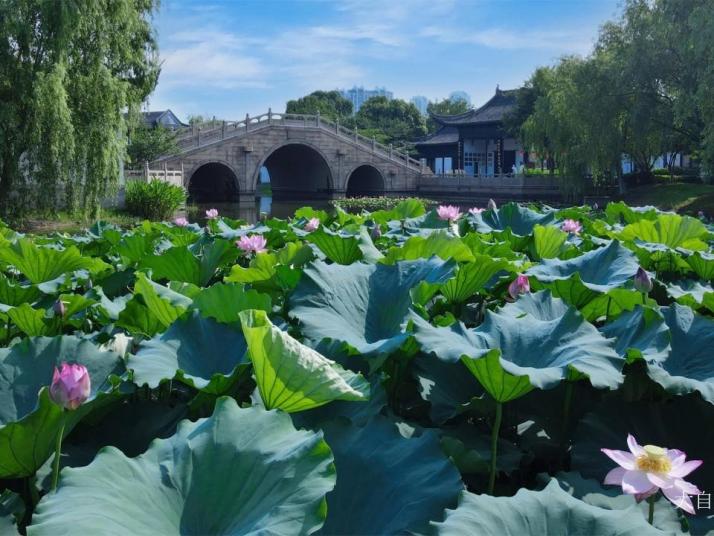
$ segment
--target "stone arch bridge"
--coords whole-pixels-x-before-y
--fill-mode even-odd
[[[193,199],[201,201],[253,201],[259,184],[262,166],[268,169],[273,197],[308,198],[336,198],[348,195],[391,195],[417,192],[420,177],[433,174],[421,162],[317,115],[276,114],[269,113],[233,122],[223,122],[215,126],[188,129],[177,136],[179,152],[147,164],[145,174],[184,185]]]

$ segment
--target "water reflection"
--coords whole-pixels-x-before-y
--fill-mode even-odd
[[[302,199],[293,201],[287,200],[275,200],[269,196],[263,196],[255,199],[255,203],[238,202],[226,203],[193,203],[188,206],[186,212],[178,215],[188,215],[189,221],[201,223],[205,220],[205,210],[216,207],[220,215],[235,219],[240,219],[252,223],[258,221],[261,213],[271,217],[286,219],[293,216],[296,210],[305,206],[329,211],[333,208],[329,201],[324,199]]]

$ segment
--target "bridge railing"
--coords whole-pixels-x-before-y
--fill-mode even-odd
[[[417,170],[424,170],[422,163],[407,154],[380,143],[373,138],[369,138],[358,133],[356,129],[348,129],[338,123],[324,118],[319,115],[279,113],[275,113],[270,110],[266,113],[251,117],[247,114],[245,119],[238,121],[224,121],[217,125],[213,122],[203,125],[195,125],[186,129],[178,134],[176,140],[179,150],[183,151],[201,147],[224,139],[230,138],[268,126],[275,125],[309,128],[318,128],[332,132],[344,139],[376,154]]]

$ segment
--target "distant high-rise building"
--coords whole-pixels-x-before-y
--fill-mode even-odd
[[[410,102],[415,105],[415,106],[423,116],[427,116],[428,100],[425,96],[415,96],[411,98]]]
[[[379,96],[383,96],[390,100],[393,98],[393,93],[385,89],[384,87],[371,90],[365,88],[361,86],[359,87],[355,86],[350,89],[343,89],[339,90],[343,97],[352,102],[353,106],[353,112],[357,113],[362,105],[371,98]]]
[[[449,98],[453,103],[460,100],[466,102],[470,107],[471,103],[470,95],[464,91],[455,91],[450,94]]]

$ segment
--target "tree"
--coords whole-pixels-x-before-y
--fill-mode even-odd
[[[465,100],[461,99],[452,100],[447,98],[440,101],[428,102],[427,111],[430,117],[427,120],[427,128],[430,133],[438,130],[442,126],[431,118],[431,114],[440,115],[457,115],[468,111],[472,108]]]
[[[155,86],[159,71],[156,42],[149,18],[155,7],[155,0],[97,0],[89,2],[30,0],[5,0],[0,5],[0,33],[3,45],[0,51],[0,215],[5,216],[31,209],[53,211],[62,206],[94,214],[98,212],[101,201],[117,183],[126,143],[126,111],[135,112]]]
[[[150,162],[163,155],[174,154],[178,149],[176,142],[176,133],[160,125],[154,128],[151,128],[143,124],[132,130],[129,139],[129,143],[127,147],[127,164],[131,167],[137,168],[142,166],[144,162]]]
[[[337,121],[343,124],[350,122],[353,111],[352,103],[341,95],[339,91],[334,90],[332,91],[316,91],[308,95],[295,100],[288,101],[286,108],[286,113],[313,115],[319,112],[321,116],[333,121]]]
[[[401,145],[406,144],[424,136],[427,131],[424,119],[417,108],[412,104],[399,99],[388,99],[382,95],[368,99],[360,108],[355,117],[357,127],[363,135],[380,137],[380,142],[388,144]]]

